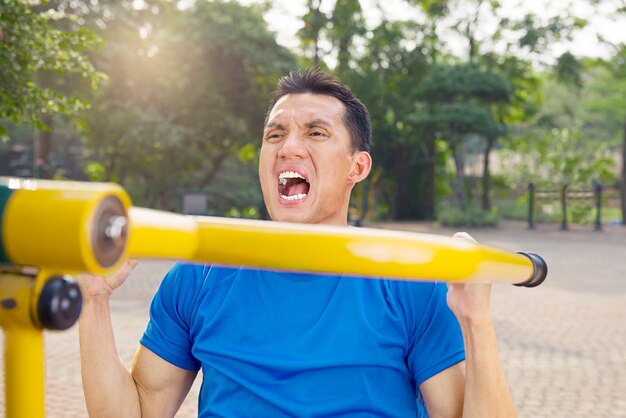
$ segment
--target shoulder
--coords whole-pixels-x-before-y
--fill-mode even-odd
[[[206,275],[207,270],[211,266],[196,264],[181,263],[177,262],[170,269],[164,277],[159,288],[158,293],[176,294],[180,294],[185,292],[189,292],[193,293],[197,288],[201,286],[203,279]]]
[[[203,301],[210,300],[214,296],[219,297],[225,291],[221,288],[232,286],[230,278],[238,275],[238,268],[233,268],[204,264],[176,263],[172,266],[163,279],[152,301],[150,314],[157,318],[161,313],[166,312],[169,316],[177,318],[188,324],[192,323],[198,308]]]
[[[217,266],[206,264],[194,264],[177,262],[172,266],[163,279],[155,296],[155,300],[161,300],[165,303],[179,306],[179,308],[189,308],[195,305],[199,298],[210,292],[214,282],[224,275]]]
[[[210,265],[200,264],[192,264],[188,263],[176,262],[172,266],[164,278],[164,281],[175,282],[187,279],[197,279],[203,275],[210,267]]]

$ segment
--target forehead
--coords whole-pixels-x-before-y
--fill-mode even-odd
[[[272,109],[268,117],[268,124],[272,122],[288,123],[293,120],[297,122],[305,121],[315,119],[323,119],[333,123],[342,123],[342,118],[345,111],[345,107],[341,101],[334,97],[325,95],[308,93],[300,94],[287,94],[279,99]]]

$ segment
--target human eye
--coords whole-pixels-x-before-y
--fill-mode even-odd
[[[271,131],[265,135],[265,140],[269,142],[278,142],[284,135],[284,133],[275,131]]]
[[[309,131],[309,136],[315,137],[317,138],[326,137],[329,135],[324,130],[320,129],[313,129]]]

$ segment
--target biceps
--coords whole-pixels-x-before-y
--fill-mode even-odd
[[[463,404],[465,384],[465,362],[460,362],[431,377],[420,385],[420,389],[430,418],[436,418],[461,417],[463,410]]]
[[[131,366],[131,374],[137,387],[141,406],[142,417],[173,417],[176,413],[189,391],[198,372],[180,368],[164,360],[142,345],[140,345],[136,353]]]

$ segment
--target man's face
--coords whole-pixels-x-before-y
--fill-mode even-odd
[[[271,218],[276,221],[346,225],[350,192],[353,186],[367,175],[370,163],[369,154],[362,152],[352,152],[350,136],[342,120],[345,110],[344,105],[333,96],[306,94],[291,94],[281,97],[270,113],[264,132],[259,164],[259,176],[265,203]]]

